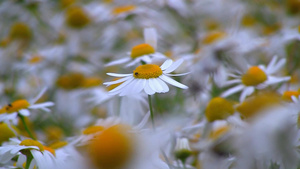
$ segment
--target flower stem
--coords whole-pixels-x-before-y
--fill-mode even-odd
[[[29,169],[30,165],[31,162],[33,158],[31,154],[30,154],[26,156],[27,160],[26,158],[26,164],[25,169]]]
[[[154,118],[154,116],[152,106],[151,95],[148,95],[148,100],[150,112],[152,124],[153,129],[155,129]]]
[[[29,135],[33,140],[36,140],[32,133],[30,131],[25,121],[25,120],[24,116],[19,113],[18,114],[18,115],[20,118],[23,124],[25,129]]]

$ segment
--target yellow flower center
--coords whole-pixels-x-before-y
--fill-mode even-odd
[[[123,6],[117,7],[113,9],[112,14],[117,15],[128,12],[132,11],[137,8],[136,7],[135,5],[126,5],[128,6]]]
[[[15,101],[5,106],[0,109],[0,114],[3,113],[11,113],[19,111],[19,110],[28,108],[30,105],[30,103],[26,100],[18,100],[16,101]]]
[[[69,8],[66,13],[66,21],[67,25],[73,28],[77,28],[79,29],[84,27],[90,23],[90,19],[89,17],[83,9],[79,7],[71,7],[73,8]]]
[[[262,83],[267,80],[267,76],[263,70],[262,70],[257,66],[253,66],[251,67],[250,67],[246,73],[242,76],[242,80],[241,78],[243,84],[247,86],[254,86]]]
[[[133,76],[136,78],[143,79],[156,78],[163,74],[163,73],[160,67],[156,65],[152,64],[147,64],[145,65],[141,65],[136,68],[133,72]]]
[[[225,99],[220,97],[218,97],[211,99],[211,100],[208,104],[206,108],[205,115],[208,121],[211,122],[215,121],[216,120],[220,120],[225,119],[229,116],[233,114],[234,112],[233,104]]]
[[[105,130],[95,137],[88,146],[89,154],[93,163],[98,167],[102,169],[115,169],[124,168],[124,167],[129,160],[133,154],[133,148],[132,135],[130,135],[128,131],[128,127],[120,125],[115,125]]]
[[[104,127],[102,126],[91,126],[82,131],[83,134],[85,135],[94,134],[100,131],[103,131],[104,129]]]
[[[10,129],[6,123],[0,123],[0,134],[1,132],[0,137],[0,146],[4,141],[8,141],[9,139],[10,138],[15,137],[15,133]]]
[[[62,129],[60,127],[54,126],[50,126],[46,128],[45,131],[46,137],[48,142],[49,141],[54,141],[62,139],[64,137],[64,133]]]
[[[264,93],[259,93],[253,96],[248,98],[236,108],[239,113],[240,113],[242,118],[249,118],[253,117],[259,113],[259,112],[268,107],[276,105],[280,103],[281,102],[281,98],[277,93],[269,92],[262,92]]]
[[[30,40],[32,36],[31,30],[30,29],[25,23],[21,22],[18,22],[13,25],[12,26],[10,30],[9,37],[14,40],[18,39],[19,40]]]
[[[53,149],[58,149],[63,147],[69,144],[67,143],[69,142],[63,141],[58,141],[54,143],[53,143],[50,145],[48,146]]]
[[[230,128],[231,127],[226,125],[221,127],[220,127],[210,133],[209,137],[214,140],[219,138],[228,132]]]
[[[242,19],[241,24],[246,27],[250,27],[254,25],[256,22],[255,18],[250,15],[245,15]]]
[[[56,82],[57,85],[62,88],[67,90],[71,90],[74,89],[79,88],[82,82],[85,78],[83,74],[81,73],[68,73],[70,74],[63,75],[58,78]]]
[[[110,91],[117,87],[124,82],[120,82],[122,83],[113,84],[107,87],[106,89],[109,91]],[[114,78],[113,81],[115,81],[121,78]]]
[[[298,97],[300,94],[298,91],[285,91],[282,96],[283,100],[290,101],[292,101],[292,96],[294,96]]]
[[[84,80],[81,85],[81,87],[86,88],[94,87],[98,86],[102,84],[102,80],[100,78],[96,77],[91,77],[84,79]]]
[[[145,55],[155,53],[155,50],[151,45],[147,44],[139,44],[141,45],[137,45],[132,48],[131,53],[131,58],[135,59],[135,58]]]
[[[207,45],[211,44],[215,42],[224,38],[227,34],[225,32],[217,31],[216,32],[212,32],[206,35],[203,40],[203,43]]]
[[[40,62],[44,59],[40,56],[32,56],[34,57],[30,58],[28,62],[31,64],[35,64]]]
[[[44,151],[44,146],[39,142],[35,140],[30,139],[26,139],[22,141],[19,145],[30,146],[34,146],[38,147],[40,151]]]
[[[48,151],[54,155],[55,157],[56,155],[55,150],[49,147],[45,146],[43,146],[44,150]]]

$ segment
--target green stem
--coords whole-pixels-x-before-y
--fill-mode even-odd
[[[36,140],[32,133],[30,131],[25,121],[25,120],[24,116],[19,113],[18,114],[18,115],[20,118],[23,124],[25,129],[29,135],[33,140]]]
[[[33,158],[31,154],[29,155],[27,155],[27,157],[25,169],[29,169],[30,165],[31,162]]]
[[[148,95],[148,100],[150,112],[152,124],[153,129],[155,129],[154,118],[154,116],[152,106],[151,95]]]

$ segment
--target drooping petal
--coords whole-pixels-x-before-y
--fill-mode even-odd
[[[147,93],[145,94],[152,95],[156,92],[152,90],[149,84],[149,83],[148,79],[145,84],[144,91]]]
[[[169,91],[169,88],[167,84],[159,78],[155,79],[159,82],[163,89],[162,92],[164,93]]]
[[[107,86],[120,83],[132,78],[134,77],[132,76],[127,76],[129,77],[125,77],[114,81],[108,82],[102,83]]]
[[[185,85],[178,82],[167,76],[163,74],[164,75],[159,76],[160,79],[172,85],[183,89],[187,89],[188,87]]]

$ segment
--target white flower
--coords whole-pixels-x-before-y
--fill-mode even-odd
[[[240,91],[242,91],[241,95],[240,96],[240,102],[242,102],[247,96],[252,94],[255,90],[256,89],[263,89],[270,85],[283,82],[290,80],[290,77],[287,76],[283,77],[276,77],[271,74],[273,74],[277,72],[285,64],[286,60],[287,59],[280,59],[277,63],[277,56],[275,56],[268,65],[266,68],[264,65],[254,66],[248,66],[248,69],[246,73],[241,73],[237,75],[232,74],[228,76],[231,76],[236,79],[225,82],[224,86],[228,86],[234,84],[238,84],[238,85],[231,88],[221,94],[221,97],[226,97],[231,95]]]
[[[146,94],[151,95],[158,93],[165,93],[169,91],[169,87],[165,84],[168,83],[172,85],[183,89],[187,89],[188,87],[176,81],[168,76],[179,76],[184,75],[187,73],[181,74],[169,74],[179,67],[183,60],[179,60],[174,62],[171,60],[166,60],[160,67],[156,65],[152,64],[141,65],[136,68],[133,72],[133,74],[125,74],[107,73],[108,75],[116,77],[124,77],[120,79],[110,82],[106,82],[103,84],[109,86],[114,84],[118,84],[120,85],[108,92],[113,95],[119,94],[121,96],[137,94],[144,90]]]
[[[11,140],[10,144],[4,145],[0,147],[0,163],[4,164],[10,162],[12,158],[18,156],[16,166],[22,168],[23,168],[23,164],[25,163],[28,156],[32,156],[33,158],[30,164],[30,169],[34,168],[35,164],[38,168],[43,169],[47,169],[56,168],[56,162],[57,160],[53,154],[49,151],[47,151],[51,148],[45,149],[45,147],[39,142],[34,140],[28,139],[21,141],[17,139],[11,139]]]
[[[39,109],[48,112],[50,112],[50,109],[48,107],[52,106],[55,104],[53,102],[35,103],[44,93],[46,90],[46,88],[44,88],[36,97],[29,102],[26,100],[25,99],[17,100],[4,106],[0,109],[0,122],[4,122],[9,123],[17,118],[18,114],[19,114],[23,116],[28,116],[30,115],[30,111],[28,110]]]
[[[153,28],[145,28],[144,31],[144,35],[145,43],[134,46],[129,54],[130,56],[117,60],[111,62],[107,64],[106,65],[106,66],[110,66],[127,63],[126,67],[132,66],[138,64],[142,62],[147,63],[151,63],[164,60],[168,58],[167,57],[161,53],[157,52],[156,53],[157,39],[157,34],[155,29]]]

